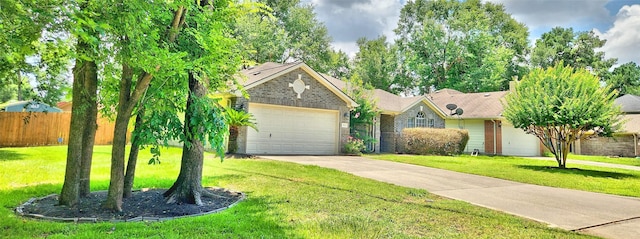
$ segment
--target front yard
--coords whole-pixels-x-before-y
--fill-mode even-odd
[[[406,188],[357,177],[330,169],[257,159],[229,159],[222,163],[212,155],[206,154],[203,184],[207,186],[216,186],[245,192],[248,198],[236,206],[217,214],[159,222],[108,223],[86,224],[59,223],[27,219],[16,216],[12,211],[16,206],[32,197],[40,197],[60,191],[64,173],[66,146],[0,149],[0,238],[188,238],[421,238],[589,238],[593,237],[551,228],[539,223],[457,201],[442,198],[421,190]],[[135,188],[168,188],[174,180],[179,170],[180,148],[163,149],[161,165],[139,165]],[[108,182],[110,147],[98,146],[95,151],[92,178],[92,190],[106,190]],[[457,162],[461,164],[472,159],[447,158],[440,160]],[[141,163],[151,156],[146,152],[141,155]],[[473,159],[479,161],[492,161],[487,159]]]
[[[427,156],[385,154],[381,155],[366,155],[370,158],[413,164],[461,172],[498,178],[525,183],[547,186],[573,189],[619,195],[626,196],[640,197],[640,171],[626,170],[574,164],[568,158],[567,163],[567,168],[578,168],[565,170],[554,168],[558,164],[554,161],[530,159],[517,157],[497,156],[471,156],[467,155],[455,156]],[[603,157],[584,157],[583,159]]]

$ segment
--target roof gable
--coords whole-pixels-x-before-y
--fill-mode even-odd
[[[277,78],[295,70],[300,69],[310,75],[314,79],[342,100],[346,102],[348,107],[356,107],[358,104],[335,85],[328,80],[323,75],[318,73],[305,64],[300,62],[285,64],[281,64],[269,62],[256,67],[250,68],[240,72],[247,78],[240,80],[246,90],[250,89]]]

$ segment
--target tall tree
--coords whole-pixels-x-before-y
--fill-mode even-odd
[[[607,40],[602,40],[593,32],[574,32],[573,28],[554,27],[551,31],[542,34],[541,38],[537,40],[531,54],[531,65],[534,67],[550,67],[562,62],[567,65],[577,69],[588,69],[597,75],[602,78],[606,77],[611,66],[618,61],[614,58],[606,59],[603,51],[597,51],[597,49],[603,47]]]
[[[133,112],[148,88],[154,75],[169,77],[174,74],[173,71],[181,69],[183,53],[171,53],[169,47],[175,40],[184,22],[186,9],[182,2],[172,2],[165,5],[155,2],[148,2],[144,0],[139,1],[129,1],[124,4],[117,4],[112,11],[120,14],[113,14],[113,21],[121,23],[113,26],[113,34],[116,40],[114,46],[122,68],[119,83],[119,92],[114,130],[114,137],[112,147],[110,181],[107,199],[103,204],[104,208],[116,211],[122,211],[122,199],[124,192],[124,162],[127,128]],[[160,29],[166,29],[165,33]]]
[[[271,0],[260,0],[269,7],[261,11],[251,12],[242,16],[240,20],[236,22],[236,33],[246,50],[251,50],[250,59],[260,63],[271,61],[281,63],[296,61],[303,61],[316,71],[327,73],[336,69],[332,63],[331,38],[325,25],[317,19],[312,5],[302,3],[298,0],[275,1]],[[270,9],[272,14],[268,14]]]
[[[538,68],[533,70],[516,85],[515,92],[507,96],[505,102],[506,106],[503,114],[514,126],[538,137],[543,145],[548,148],[555,158],[560,168],[565,168],[570,145],[577,140],[600,135],[608,135],[614,131],[619,120],[620,110],[614,104],[614,94],[607,89],[600,86],[600,80],[595,76],[585,69],[576,69],[561,64],[545,69]]]
[[[617,90],[616,95],[632,94],[636,95],[640,94],[640,67],[634,62],[628,62],[615,68],[611,74],[605,79],[606,83],[610,88],[612,90]]]
[[[0,3],[0,48],[4,50],[0,51],[0,91],[9,96],[15,95],[18,100],[33,99],[54,105],[61,98],[64,88],[68,87],[67,79],[61,76],[67,69],[70,60],[69,55],[69,50],[71,46],[71,41],[65,39],[66,23],[68,19],[65,15],[66,2],[57,0],[27,1],[5,0]],[[26,73],[35,76],[34,87],[36,95],[23,96],[22,87],[28,88],[22,81]]]
[[[203,188],[202,181],[203,154],[204,150],[203,142],[208,142],[222,159],[224,155],[224,139],[228,130],[222,109],[214,100],[207,97],[207,89],[219,89],[226,86],[228,79],[232,79],[239,68],[242,59],[241,52],[237,52],[238,42],[232,38],[230,26],[241,9],[237,7],[232,7],[228,1],[213,1],[201,0],[198,5],[190,7],[186,31],[192,33],[182,35],[178,41],[178,48],[190,54],[186,57],[195,64],[188,71],[189,94],[185,112],[184,133],[184,144],[180,172],[174,184],[164,193],[167,203],[193,203],[202,205],[202,197],[215,196]]]
[[[77,38],[75,57],[76,61],[73,71],[73,89],[72,112],[68,144],[65,178],[59,199],[61,205],[75,206],[81,196],[87,196],[90,191],[90,175],[94,141],[97,124],[97,97],[98,71],[96,61],[98,57],[96,53],[99,45],[98,32],[103,27],[92,20],[100,6],[87,2],[81,2],[73,17],[75,26],[72,32]]]
[[[398,57],[400,69],[396,72],[403,75],[397,78],[396,84],[406,90],[421,94],[427,92],[433,85],[437,88],[452,88],[466,92],[492,91],[507,88],[507,79],[523,74],[523,70],[520,64],[524,62],[527,51],[527,41],[528,31],[525,25],[514,20],[500,4],[484,3],[478,0],[465,1],[445,0],[430,1],[426,0],[409,1],[403,8],[398,25],[395,31],[398,36],[396,43],[402,55]]]
[[[365,84],[377,89],[381,89],[395,93],[397,90],[391,86],[393,86],[394,73],[396,69],[397,59],[396,61],[395,53],[387,41],[386,36],[380,36],[378,39],[368,40],[364,37],[357,40],[357,44],[360,50],[356,53],[354,60],[355,69],[354,70],[362,79]]]

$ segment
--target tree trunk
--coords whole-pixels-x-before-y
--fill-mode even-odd
[[[129,198],[132,194],[133,184],[135,176],[135,173],[140,145],[140,141],[139,137],[134,136],[132,140],[132,144],[126,168],[126,172],[124,180],[123,198]],[[139,130],[143,123],[144,111],[144,106],[141,105],[137,114],[136,119],[134,131],[135,132]]]
[[[80,197],[87,197],[90,193],[90,176],[91,172],[92,158],[97,126],[97,86],[98,82],[97,71],[97,67],[95,62],[88,62],[87,64],[88,70],[84,84],[84,93],[81,95],[84,101],[82,105],[86,106],[86,117],[83,130],[80,177],[79,193]]]
[[[134,108],[148,88],[154,74],[147,72],[143,72],[139,75],[133,90],[131,89],[133,74],[133,70],[127,65],[123,63],[123,68],[119,100],[114,131],[114,137],[112,150],[110,182],[107,198],[103,204],[103,208],[115,211],[122,211],[122,202],[124,187],[124,158],[126,142],[126,135],[128,123]],[[180,28],[184,23],[184,19],[185,7],[179,7],[174,13],[174,17],[168,32],[168,37],[167,42],[171,43],[175,41]],[[162,66],[156,65],[155,70],[159,70]]]
[[[204,151],[203,143],[193,134],[204,131],[199,126],[190,124],[192,113],[196,110],[192,102],[198,98],[206,97],[206,87],[194,77],[192,73],[189,73],[189,95],[186,108],[184,125],[185,143],[183,146],[183,151],[179,176],[171,187],[164,194],[167,203],[185,203],[202,205],[201,196],[208,196],[208,192],[203,188],[201,183],[202,175]],[[194,129],[191,127],[199,127]]]
[[[237,140],[239,132],[239,127],[237,126],[230,126],[229,129],[229,134],[228,149],[228,153],[233,154],[237,152],[238,145],[237,144]]]
[[[122,211],[122,200],[124,188],[124,159],[126,144],[126,136],[128,124],[131,114],[127,109],[131,102],[129,100],[133,74],[133,70],[126,63],[122,68],[122,77],[120,85],[120,91],[119,100],[117,108],[117,113],[114,130],[114,137],[112,147],[110,181],[108,193],[106,201],[103,204],[103,208],[115,211]]]
[[[60,205],[74,206],[78,203],[81,189],[82,165],[83,150],[84,144],[85,127],[88,123],[90,119],[88,106],[84,96],[86,92],[87,81],[92,81],[97,75],[95,62],[82,60],[81,58],[77,58],[73,71],[74,79],[72,92],[73,96],[72,103],[72,115],[70,125],[67,154],[67,158],[64,183],[60,194],[59,201]],[[78,39],[77,48],[77,52],[89,52],[91,49],[91,45]]]

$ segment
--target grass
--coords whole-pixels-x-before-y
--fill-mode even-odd
[[[581,155],[569,154],[567,158],[567,162],[570,163],[572,159],[575,160],[591,161],[598,162],[618,164],[634,166],[640,166],[640,158],[636,158],[620,157],[616,158],[607,156],[599,156],[585,155]],[[549,157],[553,159],[553,156]]]
[[[640,197],[640,171],[626,170],[574,164],[568,159],[568,168],[579,168],[564,170],[555,168],[558,164],[554,161],[530,159],[517,157],[495,156],[479,156],[475,157],[467,155],[457,156],[425,156],[403,155],[367,155],[371,158],[413,164],[455,171],[498,178],[525,183],[547,186],[573,189],[619,195],[626,196]]]
[[[0,148],[0,238],[165,238],[593,238],[589,236],[547,227],[546,225],[462,202],[439,197],[422,190],[406,188],[362,178],[330,169],[257,159],[230,159],[222,162],[207,153],[203,174],[203,184],[207,186],[217,186],[247,193],[247,199],[236,206],[217,214],[159,222],[108,223],[84,224],[60,223],[27,219],[16,216],[12,211],[16,206],[32,197],[38,197],[60,192],[64,174],[66,147]],[[135,187],[168,188],[174,180],[179,170],[180,149],[171,148],[162,151],[162,165],[139,164]],[[92,190],[106,190],[108,182],[110,147],[98,146],[95,150],[92,177]],[[140,160],[144,162],[151,156],[145,151]]]

